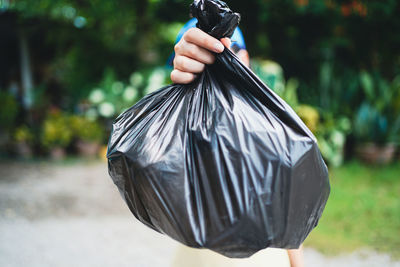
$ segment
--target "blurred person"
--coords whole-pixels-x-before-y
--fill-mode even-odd
[[[173,69],[171,73],[171,81],[178,84],[187,84],[193,81],[204,69],[206,65],[214,63],[215,59],[214,53],[221,53],[225,48],[229,48],[236,54],[243,64],[249,67],[249,57],[241,30],[237,27],[231,38],[223,38],[219,40],[209,35],[196,27],[197,19],[193,18],[187,23],[184,26],[178,35],[174,49],[175,51],[168,60],[168,64],[173,65]],[[302,245],[299,249],[291,249],[286,252],[282,249],[269,249],[260,251],[253,256],[247,259],[231,259],[220,255],[209,250],[199,249],[195,249],[181,245],[179,245],[172,267],[209,267],[207,266],[220,267],[226,266],[233,267],[264,267],[268,266],[279,267],[303,267],[304,265]]]

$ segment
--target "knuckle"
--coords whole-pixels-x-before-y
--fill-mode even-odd
[[[180,46],[180,42],[179,42],[174,46],[174,50],[177,55],[178,53],[179,52],[181,47]]]
[[[186,38],[190,38],[196,35],[197,29],[198,28],[191,28],[184,34],[184,37],[187,37],[185,38],[183,39],[187,40]]]
[[[185,41],[189,41],[191,37],[191,32],[192,32],[190,28],[187,32],[186,30],[186,32],[183,36],[182,39]]]
[[[180,66],[180,59],[181,57],[180,56],[176,56],[174,59],[173,63],[174,67],[175,68],[179,68]]]
[[[178,63],[179,61],[178,66],[179,66],[181,70],[187,70],[188,66],[188,65],[184,57],[180,57]]]
[[[178,67],[179,63],[179,56],[176,56],[173,61],[174,69],[176,69]]]
[[[188,42],[193,43],[202,43],[202,41],[204,38],[204,32],[197,28],[191,28],[184,34],[183,39]]]
[[[198,51],[197,46],[195,46],[191,47],[188,51],[188,56],[190,56],[192,58],[196,58],[198,55]]]
[[[185,69],[186,71],[187,65],[185,61],[185,58],[182,56],[179,56],[175,57],[173,64],[174,62],[174,68],[184,71]]]

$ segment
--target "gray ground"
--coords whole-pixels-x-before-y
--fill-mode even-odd
[[[149,229],[137,222],[126,207],[108,175],[105,163],[93,162],[84,162],[65,165],[36,163],[0,163],[0,267],[27,266],[100,266],[169,267],[177,245],[176,242]],[[342,266],[378,266],[400,266],[400,262],[393,262],[388,255],[362,251],[335,257],[326,257],[310,247],[305,249],[306,266]],[[274,265],[266,263],[265,267]]]

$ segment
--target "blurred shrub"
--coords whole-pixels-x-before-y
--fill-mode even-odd
[[[300,105],[296,108],[296,112],[303,121],[312,132],[315,133],[317,129],[319,121],[319,115],[318,111],[314,107],[307,105]]]
[[[229,4],[233,10],[241,13],[242,19],[240,26],[243,31],[250,56],[272,59],[268,64],[261,60],[252,62],[253,69],[281,96],[294,108],[304,104],[299,113],[318,137],[325,158],[336,158],[343,139],[340,135],[345,135],[351,131],[358,142],[371,141],[376,142],[399,141],[399,123],[400,105],[399,78],[393,79],[400,72],[400,39],[396,33],[400,31],[400,2],[395,0],[377,1],[343,0],[312,1],[306,0],[230,0]],[[34,59],[35,81],[39,84],[44,84],[46,99],[38,111],[33,111],[34,124],[40,125],[50,102],[71,112],[77,109],[89,119],[109,121],[148,93],[161,87],[170,75],[168,69],[153,67],[164,65],[173,48],[175,38],[182,25],[189,19],[188,8],[191,1],[175,0],[106,1],[48,0],[29,1],[29,0],[10,1],[5,13],[9,12],[16,16],[11,31],[25,33]],[[14,127],[18,108],[14,100],[0,96],[0,127],[10,129]],[[352,122],[352,128],[339,126],[339,118]],[[319,110],[319,121],[308,107]],[[18,69],[16,61],[4,62],[7,70],[12,63]]]
[[[271,88],[280,95],[285,90],[285,86],[284,82],[285,80],[283,70],[281,66],[277,63],[273,61],[269,60],[262,59],[256,58],[252,58],[250,64],[251,62],[251,68],[258,76],[261,79]]]
[[[68,115],[57,110],[50,113],[43,123],[41,135],[41,143],[44,147],[49,148],[59,148],[57,147],[63,148],[67,147],[72,141],[73,133],[72,129],[70,125],[70,119]]]
[[[102,126],[99,122],[90,120],[84,116],[72,115],[69,120],[70,122],[70,126],[72,130],[74,138],[84,141],[90,142],[94,142],[99,143],[103,142],[104,135],[105,131],[105,127]]]
[[[106,71],[102,80],[98,86],[91,91],[88,97],[89,106],[86,111],[86,116],[92,119],[100,118],[113,119],[120,113],[134,104],[144,95],[152,92],[166,85],[169,81],[169,74],[170,70],[166,67],[156,67],[142,70],[142,71],[135,72],[130,75],[129,83],[125,83],[116,79],[115,74],[110,70]]]
[[[384,79],[377,73],[370,73],[366,71],[362,71],[360,74],[360,82],[366,98],[358,109],[354,117],[354,130],[353,132],[359,143],[368,142],[372,142],[378,144],[384,144],[399,141],[400,129],[400,116],[398,104],[400,92],[400,75],[390,83]]]
[[[6,132],[10,131],[15,124],[16,124],[16,120],[19,110],[19,108],[14,96],[4,91],[0,91],[0,127],[1,131],[5,131]]]
[[[24,143],[31,144],[35,141],[34,140],[35,137],[33,131],[26,125],[22,125],[18,127],[17,127],[14,132],[13,139],[18,143]]]
[[[65,96],[63,104],[72,110],[74,104],[86,97],[94,85],[98,84],[102,75],[107,68],[112,69],[117,79],[126,80],[132,72],[164,63],[173,50],[174,41],[184,21],[189,18],[189,2],[182,2],[171,5],[164,5],[163,1],[89,1],[84,3],[77,0],[39,0],[34,2],[27,0],[11,1],[7,11],[16,16],[15,31],[23,30],[29,40],[31,52],[36,58],[37,67],[45,69],[38,78],[39,82],[43,81],[47,83],[56,82]],[[169,14],[165,14],[163,9],[167,9]],[[165,19],[171,14],[173,19]],[[177,10],[183,10],[180,14]]]
[[[318,140],[319,147],[323,156],[331,165],[336,167],[341,165],[344,161],[344,150],[346,142],[347,135],[351,132],[351,121],[346,117],[335,117],[330,113],[324,112],[326,113],[322,113],[322,118],[319,124],[316,132],[316,136]]]
[[[240,26],[244,33],[250,55],[265,58],[269,58],[280,63],[285,70],[287,77],[298,77],[302,90],[298,92],[301,100],[313,105],[319,105],[325,101],[322,97],[320,85],[320,70],[328,70],[323,66],[328,64],[335,77],[346,76],[347,69],[358,71],[361,67],[369,70],[380,69],[389,80],[399,69],[400,40],[395,33],[400,31],[400,3],[395,0],[377,1],[343,0],[310,1],[302,0],[250,0],[246,1],[232,0],[228,2],[234,11],[241,12],[242,18]],[[84,92],[97,82],[99,77],[106,67],[111,67],[117,74],[117,78],[126,77],[132,72],[151,65],[163,64],[172,51],[175,38],[182,24],[189,20],[189,5],[191,1],[176,0],[106,1],[89,1],[85,3],[77,0],[37,0],[34,5],[30,0],[11,1],[9,10],[18,14],[22,26],[34,36],[44,36],[45,43],[39,38],[47,59],[51,55],[58,59],[54,70],[73,93]],[[336,94],[327,80],[328,94]],[[30,27],[33,18],[35,27]]]
[[[351,124],[349,119],[345,117],[335,117],[331,111],[319,111],[318,108],[308,105],[300,103],[297,94],[299,83],[297,80],[292,78],[285,82],[282,69],[277,63],[270,61],[254,61],[256,67],[255,70],[258,76],[265,79],[265,82],[281,97],[293,108],[306,125],[314,134],[318,140],[319,147],[324,158],[330,165],[339,166],[343,163],[344,157],[344,148],[347,136],[351,130]]]

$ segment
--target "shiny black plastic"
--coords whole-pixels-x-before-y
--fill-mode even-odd
[[[190,7],[190,11],[192,16],[197,18],[197,27],[218,39],[225,37],[229,37],[230,38],[233,34],[240,21],[240,14],[232,12],[226,4],[222,1],[217,0],[207,1],[201,0],[203,1],[195,1]]]
[[[297,248],[316,225],[322,213],[330,191],[327,168],[323,161],[314,136],[290,107],[271,90],[229,50],[225,49],[223,53],[216,55],[216,62],[206,67],[205,71],[193,82],[187,85],[172,84],[146,96],[135,105],[120,115],[114,122],[107,155],[110,175],[130,209],[137,219],[157,231],[166,234],[188,246],[208,248],[226,256],[239,258],[246,257],[266,247]],[[192,14],[205,23],[216,23],[216,25],[206,25],[203,29],[219,38],[229,35],[237,24],[239,16],[230,11],[222,1],[196,1],[192,6]],[[222,19],[228,14],[227,20]]]

